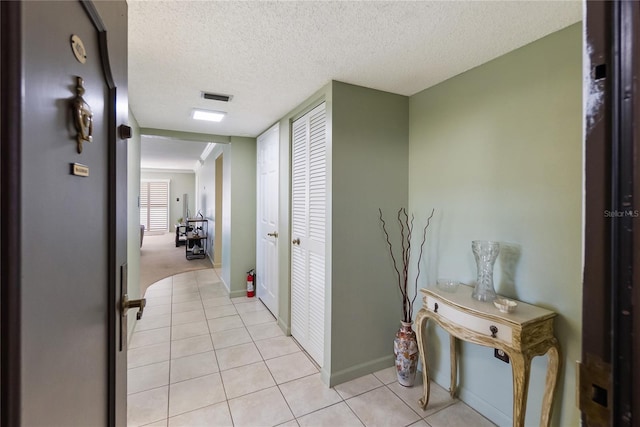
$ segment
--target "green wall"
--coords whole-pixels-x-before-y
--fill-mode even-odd
[[[331,148],[331,228],[332,242],[330,251],[331,299],[331,384],[337,384],[392,365],[393,361],[392,341],[400,325],[402,303],[396,280],[378,217],[378,208],[382,209],[388,220],[401,208],[408,205],[408,124],[409,102],[408,97],[333,81],[332,141]]]
[[[223,185],[230,184],[230,189],[228,193],[223,190],[223,208],[226,218],[230,219],[230,231],[223,218],[223,275],[228,275],[230,281],[228,282],[231,297],[246,296],[246,272],[255,267],[256,247],[256,139],[252,138],[232,136],[228,151],[225,151],[223,161]],[[228,273],[225,273],[225,241],[227,246],[230,257],[228,265]],[[225,230],[229,230],[228,234],[225,239]],[[229,206],[229,210],[225,210],[225,206]],[[230,203],[224,203],[230,199]]]
[[[421,218],[433,208],[437,211],[425,264],[429,273],[421,286],[433,284],[437,277],[451,277],[467,283],[475,280],[475,262],[469,245],[473,239],[490,239],[514,244],[520,256],[501,257],[496,264],[495,284],[498,293],[551,309],[559,314],[554,324],[562,350],[564,363],[555,402],[552,425],[579,425],[579,413],[575,403],[575,360],[580,359],[581,332],[582,219],[582,27],[576,24],[415,95],[410,98],[409,153],[409,206]],[[460,398],[500,425],[510,425],[512,414],[511,366],[494,358],[492,349],[466,344],[461,346],[460,375]],[[448,341],[442,330],[430,329],[430,369],[438,384],[449,386]],[[538,425],[547,357],[537,357],[532,366],[526,425]]]

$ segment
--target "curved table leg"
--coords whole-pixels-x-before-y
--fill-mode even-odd
[[[533,357],[541,355],[548,354],[548,362],[544,395],[542,405],[540,423],[540,427],[550,427],[552,405],[560,369],[560,348],[557,340],[554,336],[553,338],[543,341],[533,347],[528,349],[524,354],[519,352],[514,352],[510,354],[512,366],[513,378],[513,391],[514,395],[513,408],[513,427],[524,427],[527,402],[528,390],[531,362]]]
[[[457,390],[457,348],[456,344],[457,342],[455,337],[450,334],[450,353],[451,375],[451,381],[450,390],[449,390],[451,398],[455,398]]]
[[[513,427],[524,427],[528,390],[530,372],[531,358],[526,354],[518,352],[513,352],[510,355],[512,365],[513,387]]]
[[[560,350],[558,342],[556,338],[554,338],[549,341],[549,347],[547,352],[548,356],[548,363],[545,386],[545,392],[542,405],[540,427],[549,427],[550,425],[553,399],[560,371]]]
[[[430,391],[429,371],[427,362],[426,351],[427,347],[426,336],[426,327],[428,319],[429,319],[427,310],[421,308],[416,317],[416,332],[419,351],[419,355],[423,370],[422,372],[423,380],[423,397],[419,399],[418,403],[423,410],[425,409],[429,401]]]

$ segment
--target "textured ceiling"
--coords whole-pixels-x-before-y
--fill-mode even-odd
[[[195,170],[198,160],[209,143],[204,142],[186,141],[162,137],[141,135],[141,168],[146,169],[164,169],[187,170],[191,171]]]
[[[582,19],[582,3],[578,1],[470,1],[418,1],[414,2],[316,1],[275,2],[265,1],[145,1],[129,0],[129,97],[131,107],[141,127],[241,136],[256,136],[329,81],[336,80],[405,95],[413,94],[576,22]],[[228,112],[221,123],[198,122],[191,119],[190,112],[195,107]],[[230,103],[201,99],[201,90],[234,95]]]

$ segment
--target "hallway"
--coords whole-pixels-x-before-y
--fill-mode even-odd
[[[162,280],[150,286],[146,293],[147,307],[131,339],[128,357],[128,426],[297,426],[418,426],[422,427],[489,426],[494,425],[460,401],[450,399],[447,391],[434,383],[431,387],[431,401],[427,411],[422,411],[417,403],[423,387],[404,388],[396,382],[394,367],[388,368],[329,389],[321,382],[319,370],[291,338],[284,335],[267,309],[255,298],[228,298],[228,294],[213,268],[179,274]]]

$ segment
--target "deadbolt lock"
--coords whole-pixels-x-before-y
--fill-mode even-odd
[[[611,414],[612,398],[612,381],[611,364],[604,361],[597,355],[587,353],[583,362],[578,361],[576,371],[578,375],[577,387],[578,395],[578,405],[585,417],[588,425],[608,425]]]
[[[134,300],[129,300],[128,295],[129,294],[125,294],[122,298],[122,315],[124,318],[127,314],[127,311],[132,308],[140,308],[136,315],[136,319],[140,320],[142,316],[144,311],[144,307],[146,306],[146,299],[143,298]]]
[[[267,237],[268,236],[276,238],[278,237],[278,233],[279,232],[275,231],[271,233],[267,233]]]

